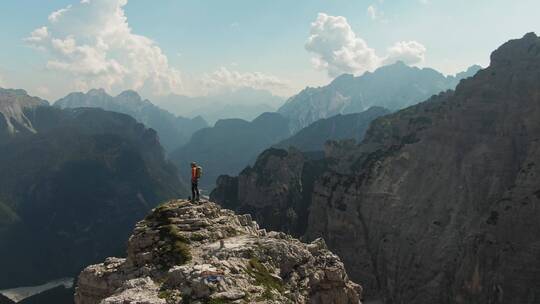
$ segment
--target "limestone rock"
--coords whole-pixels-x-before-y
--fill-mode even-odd
[[[211,202],[205,201],[199,204],[181,200],[175,200],[158,207],[142,221],[137,224],[128,243],[128,254],[126,259],[108,258],[101,264],[89,266],[80,274],[75,297],[76,304],[118,304],[129,303],[152,304],[193,303],[311,303],[355,304],[360,303],[362,288],[357,284],[349,280],[343,264],[337,256],[327,250],[323,240],[317,240],[310,244],[303,243],[286,234],[261,230],[249,215],[238,215]]]

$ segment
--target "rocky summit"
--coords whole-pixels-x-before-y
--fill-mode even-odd
[[[343,264],[337,256],[328,250],[323,240],[318,239],[307,245],[282,232],[266,232],[248,215],[238,215],[211,202],[192,203],[184,200],[173,200],[156,208],[143,220],[137,224],[128,242],[127,258],[107,258],[104,263],[89,266],[80,274],[75,296],[75,304],[111,304],[134,303],[156,304],[187,303],[315,303],[333,304],[360,303],[362,287],[349,280]]]

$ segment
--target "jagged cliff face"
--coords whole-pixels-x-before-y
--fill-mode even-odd
[[[32,131],[12,133],[9,137],[0,138],[0,270],[0,289],[41,284],[49,280],[73,276],[84,266],[102,259],[106,256],[123,251],[125,244],[121,241],[128,237],[133,225],[160,201],[188,194],[185,187],[178,179],[176,168],[166,161],[155,131],[148,129],[127,115],[95,109],[62,109],[19,102],[33,99],[20,91],[19,95],[8,100],[20,109]]]
[[[89,266],[80,274],[75,296],[75,304],[113,304],[136,303],[157,304],[176,303],[285,303],[360,304],[361,287],[350,281],[339,258],[326,249],[325,242],[319,239],[310,244],[305,244],[285,234],[263,230],[247,215],[237,215],[210,202],[194,204],[187,201],[175,200],[160,206],[142,221],[137,224],[128,244],[127,259],[109,258],[102,264]]]
[[[379,297],[388,303],[537,303],[540,299],[540,242],[536,232],[540,230],[540,153],[540,40],[535,34],[527,34],[524,38],[508,42],[492,54],[490,67],[479,72],[475,77],[462,81],[455,91],[441,94],[421,104],[378,119],[372,124],[362,144],[334,143],[328,146],[325,159],[317,160],[304,160],[293,151],[260,158],[259,166],[245,171],[237,178],[225,178],[213,195],[217,200],[244,210],[251,210],[256,218],[270,219],[285,208],[294,209],[303,201],[305,213],[290,216],[285,228],[298,226],[298,219],[307,217],[305,228],[291,231],[308,239],[322,236],[328,244],[344,261],[353,278],[362,282],[368,296]],[[279,198],[277,206],[258,204],[259,196]],[[304,184],[307,167],[324,168],[310,175],[312,184]],[[269,225],[279,226],[267,219]]]
[[[35,133],[36,131],[30,119],[26,116],[25,109],[31,109],[40,106],[45,106],[49,104],[46,101],[36,97],[28,96],[24,90],[4,89],[0,88],[0,140],[4,140],[9,137],[12,137],[19,133]]]

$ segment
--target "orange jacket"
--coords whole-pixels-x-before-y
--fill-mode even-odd
[[[197,175],[197,167],[192,167],[191,170],[191,177],[192,181],[196,181],[198,180]]]

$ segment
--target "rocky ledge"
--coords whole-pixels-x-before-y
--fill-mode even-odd
[[[284,233],[264,231],[247,215],[238,215],[211,202],[192,203],[184,200],[174,200],[160,206],[136,225],[128,244],[127,258],[107,258],[104,263],[89,266],[80,274],[75,296],[75,304],[116,304],[133,303],[144,304],[199,303],[203,304],[234,303],[318,303],[331,304],[360,303],[361,286],[349,280],[343,264],[337,256],[329,251],[321,238],[307,245]]]

